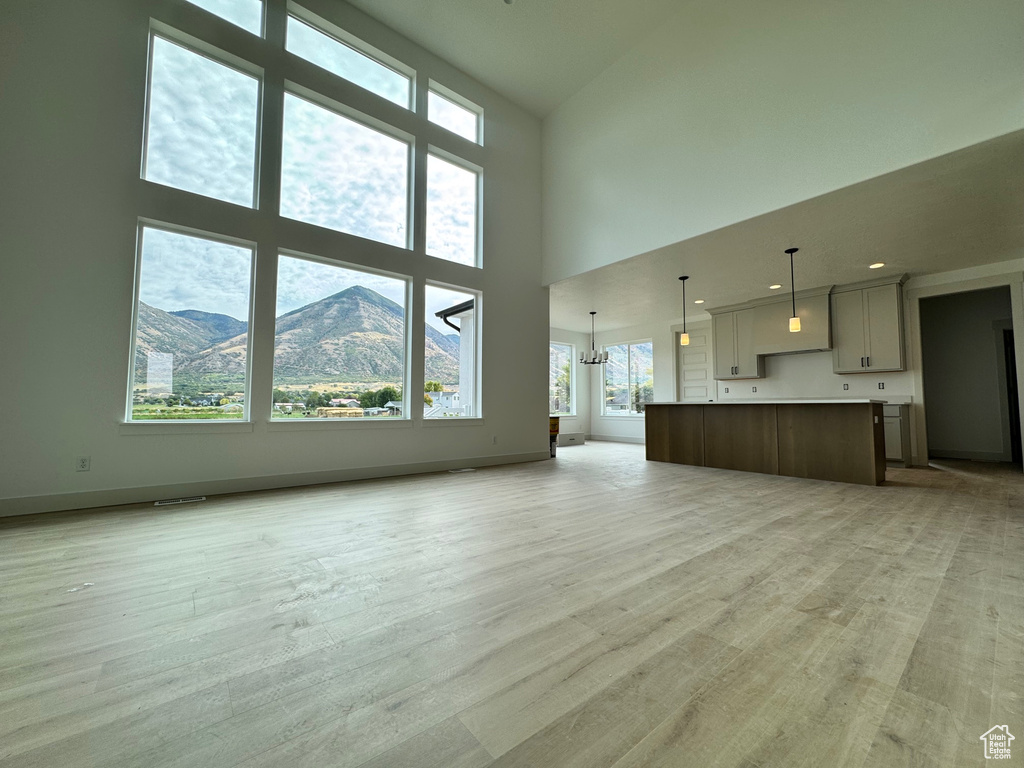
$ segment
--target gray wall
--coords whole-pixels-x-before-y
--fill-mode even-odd
[[[929,452],[929,456],[1007,461],[1011,459],[1007,394],[1003,346],[1003,330],[1012,327],[1009,289],[1003,287],[927,298],[920,301],[924,393]]]
[[[5,404],[0,436],[0,515],[399,473],[547,456],[548,291],[540,282],[540,120],[345,3],[313,0],[302,4],[416,69],[421,84],[432,78],[484,107],[483,270],[476,270],[317,228],[282,225],[271,216],[224,204],[212,204],[139,180],[150,18],[188,27],[214,45],[236,41],[240,49],[263,47],[181,0],[35,0],[4,4],[0,34],[0,399]],[[147,215],[202,230],[278,243],[300,252],[332,256],[413,277],[415,302],[421,302],[426,279],[482,291],[482,420],[427,425],[417,416],[402,425],[270,424],[271,353],[254,362],[254,418],[252,424],[124,426],[138,217]],[[283,53],[273,56],[274,77],[268,68],[265,104],[280,102],[283,79],[327,78],[296,66]],[[255,306],[274,312],[273,273],[262,281],[257,274]],[[403,117],[419,148],[432,142],[430,128]],[[412,356],[413,382],[423,374],[422,341]],[[75,472],[75,456],[92,456],[91,472]],[[340,83],[331,93],[366,99]],[[266,0],[280,15],[285,0]],[[422,317],[421,304],[413,304],[413,317]]]

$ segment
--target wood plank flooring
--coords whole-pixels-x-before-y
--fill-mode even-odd
[[[403,768],[634,768],[640,766],[976,766],[984,763],[980,734],[1005,723],[1024,746],[1024,476],[1008,467],[962,462],[888,471],[886,485],[877,488],[646,462],[642,446],[595,443],[561,450],[553,462],[222,497],[193,505],[157,509],[144,505],[0,520],[0,767]]]

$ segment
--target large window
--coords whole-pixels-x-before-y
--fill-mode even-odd
[[[149,54],[143,136],[135,299],[126,416],[130,422],[268,419],[284,431],[303,423],[408,424],[410,420],[479,417],[480,292],[446,283],[476,284],[482,260],[482,108],[291,0],[167,0],[152,5],[150,31],[139,39],[139,54]],[[425,379],[412,382],[412,349],[426,349]],[[413,283],[414,274],[427,299],[410,318]],[[416,82],[427,92],[414,100]],[[276,308],[265,291],[276,289]],[[256,40],[225,22],[264,38]]]
[[[480,295],[428,283],[425,290],[425,356],[424,419],[479,416],[477,380],[477,351]]]
[[[254,202],[260,83],[257,78],[195,52],[155,34],[152,39],[144,176],[147,180],[240,205],[253,206]]]
[[[291,94],[285,94],[281,180],[281,214],[287,217],[401,247],[407,246],[409,144],[403,141]]]
[[[403,407],[406,367],[406,280],[282,254],[279,259],[275,332],[273,418],[389,418],[407,416]]]
[[[572,345],[554,342],[550,342],[549,353],[549,411],[551,415],[573,415],[575,411],[573,381],[575,352]]]
[[[605,389],[604,416],[626,416],[643,414],[646,403],[653,402],[653,359],[652,342],[646,341],[608,346],[604,348],[608,355],[608,361],[605,365]]]
[[[128,416],[133,421],[242,419],[246,409],[248,382],[247,370],[252,248],[144,225],[141,229],[137,272],[138,280],[130,410]]]

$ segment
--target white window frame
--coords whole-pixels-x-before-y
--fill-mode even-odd
[[[174,430],[180,425],[193,428],[200,424],[234,424],[251,422],[253,330],[255,313],[256,272],[258,253],[256,242],[140,217],[137,221],[136,248],[134,267],[133,300],[126,408],[124,424],[143,426],[166,426]],[[234,246],[251,249],[249,280],[249,302],[247,319],[246,358],[244,385],[243,419],[225,419],[133,420],[134,381],[142,266],[143,233],[145,229],[152,229],[199,238]]]
[[[276,278],[279,274],[279,258],[284,257],[303,260],[338,268],[399,280],[405,282],[404,365],[402,387],[403,399],[410,390],[411,382],[412,338],[413,328],[412,316],[413,296],[413,276],[401,274],[295,250],[281,248],[278,253],[278,260],[275,264],[275,291],[274,296],[275,318],[275,342],[276,340],[276,313],[278,286]],[[273,420],[273,402],[271,402],[271,410],[268,418],[272,424],[301,427],[315,425],[326,421],[346,426],[365,425],[369,423],[379,424],[402,421],[409,421],[411,417],[408,407],[404,408],[402,417],[393,417],[387,420],[349,419],[318,420],[314,419],[302,420]],[[271,373],[271,389],[275,386],[272,368]]]
[[[646,413],[633,411],[630,397],[630,410],[611,413],[607,410],[607,368],[602,365],[601,400],[601,415],[608,418],[621,419],[629,419],[644,418]],[[627,393],[632,390],[632,383],[629,379],[631,368],[630,362],[632,355],[631,346],[645,344],[652,344],[652,381],[653,379],[653,339],[636,339],[628,341],[623,341],[602,345],[601,349],[602,353],[613,347],[627,346]]]
[[[464,109],[476,115],[476,139],[468,139],[435,122],[429,121],[429,106],[427,110],[427,114],[423,116],[432,124],[461,140],[483,146],[484,142],[484,112],[483,108],[451,89],[432,79],[428,79],[428,93],[432,92],[455,105]]]
[[[437,259],[447,263],[475,269],[483,269],[482,243],[483,239],[483,168],[439,147],[432,145],[427,145],[427,156],[433,155],[442,160],[468,171],[473,172],[476,176],[476,195],[474,253],[474,260],[472,264],[461,264],[445,257],[431,254],[426,249],[426,233],[429,225],[426,210],[424,208],[424,253],[428,258]],[[425,178],[425,189],[429,195],[429,178]]]
[[[577,411],[576,406],[577,396],[576,345],[569,342],[564,342],[553,339],[549,339],[549,350],[551,345],[557,345],[569,348],[569,362],[570,366],[569,371],[570,406],[568,413],[558,413],[550,412],[550,397],[551,383],[549,378],[549,416],[557,416],[569,418],[577,416]]]
[[[265,112],[265,70],[259,66],[157,20],[151,18],[148,39],[146,87],[140,170],[140,178],[143,182],[175,190],[180,193],[202,197],[215,202],[252,210],[259,210],[261,172],[261,153]],[[256,121],[254,142],[253,189],[252,200],[248,206],[146,179],[149,149],[150,114],[152,99],[152,82],[154,71],[154,42],[157,37],[228,68],[255,78],[258,84]],[[264,3],[264,19],[266,11]]]
[[[405,104],[398,104],[377,93],[362,86],[337,73],[324,69],[330,76],[338,78],[383,101],[414,113],[417,88],[416,70],[311,11],[300,5],[289,1],[286,8],[286,15],[292,17],[384,67],[393,71],[409,80],[409,87]],[[284,47],[285,52],[296,57],[313,66],[323,69],[321,66],[287,50],[287,38]]]

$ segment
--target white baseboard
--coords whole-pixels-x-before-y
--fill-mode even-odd
[[[0,517],[4,517],[122,505],[191,496],[211,496],[234,493],[418,474],[545,460],[550,458],[548,450],[538,452],[476,457],[408,464],[333,470],[283,475],[262,476],[166,485],[125,488],[0,499]]]
[[[645,438],[641,437],[616,436],[593,434],[588,438],[596,441],[617,442],[621,443],[638,444],[645,444]]]

